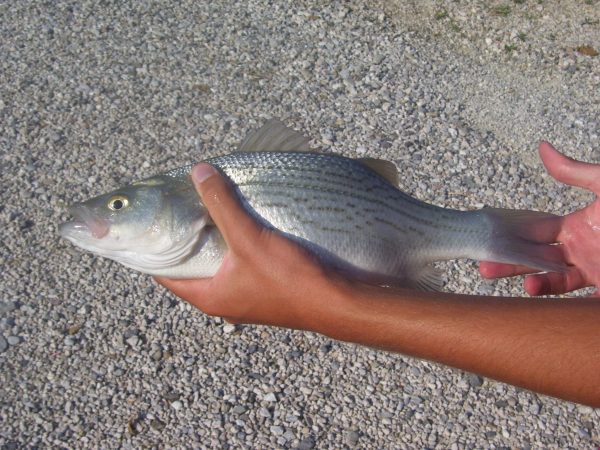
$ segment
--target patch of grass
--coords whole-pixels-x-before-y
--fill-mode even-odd
[[[458,33],[462,31],[460,27],[456,22],[452,21],[450,25],[451,30]]]
[[[522,32],[519,32],[517,36],[519,40],[521,40],[523,42],[525,41],[527,37],[526,33]]]
[[[440,20],[445,18],[448,17],[448,14],[446,10],[440,10],[435,13],[435,16],[434,16],[436,20]]]
[[[511,9],[509,5],[499,5],[492,8],[492,13],[496,15],[505,17],[509,15],[511,11]]]
[[[525,0],[513,0],[515,4],[524,4],[525,2]]]
[[[505,44],[504,49],[507,53],[510,53],[517,49],[517,46],[514,44]]]

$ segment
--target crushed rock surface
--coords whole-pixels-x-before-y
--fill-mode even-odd
[[[58,237],[57,225],[66,218],[65,205],[170,168],[233,150],[246,133],[274,116],[308,135],[325,151],[390,159],[399,167],[402,189],[416,197],[446,207],[466,209],[489,206],[538,209],[564,213],[583,206],[593,198],[587,193],[557,184],[545,173],[536,155],[537,141],[545,138],[576,158],[600,163],[600,57],[581,53],[584,46],[600,51],[600,5],[597,1],[519,2],[381,2],[155,1],[135,5],[119,2],[65,1],[44,4],[19,0],[0,4],[0,178],[4,200],[0,204],[0,447],[7,448],[593,448],[600,445],[600,411],[543,396],[436,364],[334,341],[316,334],[253,326],[231,327],[180,302],[145,276],[78,250]],[[474,262],[443,263],[447,273],[446,290],[495,295],[522,295],[518,280],[494,282],[479,280]]]

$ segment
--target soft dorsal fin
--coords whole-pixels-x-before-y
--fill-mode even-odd
[[[369,158],[360,158],[357,160],[378,174],[394,186],[398,187],[399,182],[398,177],[398,172],[397,168],[394,163],[386,160],[381,159]]]
[[[309,139],[298,132],[289,128],[277,119],[270,119],[267,123],[257,130],[250,132],[237,150],[240,152],[271,152],[275,151],[284,152],[310,152]]]

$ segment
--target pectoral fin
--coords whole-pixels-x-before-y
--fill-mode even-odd
[[[415,278],[411,278],[411,282],[413,282],[415,288],[426,291],[440,291],[443,285],[442,278],[442,272],[438,269],[432,266],[427,265],[422,267],[416,274]]]

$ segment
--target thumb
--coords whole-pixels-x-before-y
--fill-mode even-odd
[[[260,236],[262,228],[248,213],[242,206],[230,182],[211,165],[204,163],[200,163],[193,167],[191,176],[196,189],[215,224],[223,236],[229,248],[235,248],[239,251],[256,241]]]
[[[575,160],[564,155],[559,152],[548,142],[541,142],[539,149],[540,156],[547,170],[554,178],[563,183],[570,185],[584,188],[590,190],[600,196],[600,165],[587,163]]]

